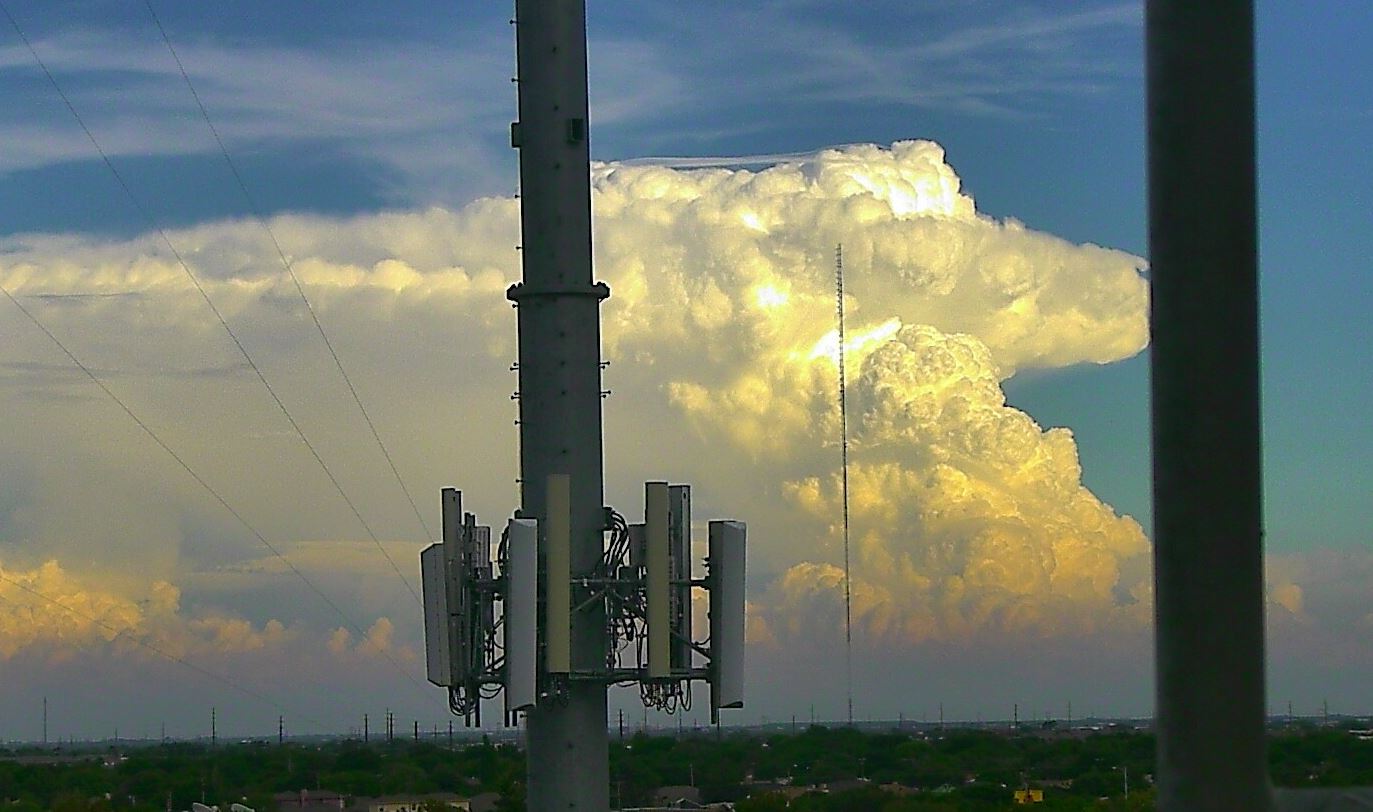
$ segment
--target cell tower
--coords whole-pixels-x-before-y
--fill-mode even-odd
[[[646,482],[642,525],[604,505],[603,491],[599,304],[610,295],[607,285],[592,282],[585,0],[516,0],[519,119],[511,128],[512,145],[520,151],[523,280],[506,293],[518,310],[518,393],[522,503],[497,536],[462,509],[462,492],[448,487],[442,494],[442,541],[422,551],[428,679],[448,690],[450,708],[470,725],[481,723],[481,701],[504,691],[504,723],[526,722],[529,810],[605,810],[609,808],[607,686],[637,682],[645,705],[671,712],[687,708],[691,680],[709,682],[712,717],[743,704],[745,523],[711,520],[705,578],[692,579],[690,486]],[[691,625],[691,595],[696,588],[709,592],[708,643],[696,640]]]

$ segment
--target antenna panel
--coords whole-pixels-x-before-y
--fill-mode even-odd
[[[544,538],[544,562],[546,571],[545,594],[545,668],[548,673],[568,673],[570,669],[570,570],[571,566],[570,511],[570,477],[565,474],[551,474],[547,481],[546,527]]]
[[[470,532],[467,566],[467,572],[470,577],[478,581],[489,581],[493,576],[493,568],[491,554],[491,528],[487,526],[474,526]],[[474,620],[478,621],[479,632],[474,639],[474,649],[480,650],[480,642],[486,639],[488,632],[495,627],[494,602],[489,596],[479,600],[479,604],[473,607]],[[479,670],[483,664],[478,661],[473,667]]]
[[[423,597],[427,679],[433,684],[447,687],[450,683],[451,671],[446,584],[444,573],[443,544],[435,543],[421,552],[422,592]]]
[[[667,678],[671,676],[671,584],[669,526],[669,490],[667,482],[647,482],[645,486],[646,566],[648,658],[648,677],[653,678]]]
[[[646,528],[643,523],[628,524],[628,531],[630,544],[629,555],[630,566],[634,568],[642,568],[646,566]]]
[[[690,642],[692,638],[691,593],[691,489],[689,485],[670,485],[668,489],[670,590],[671,597],[669,610],[672,633],[671,647],[671,664],[674,669],[691,668],[693,659]]]
[[[710,584],[710,622],[712,707],[717,708],[743,708],[744,693],[746,524],[738,521],[710,521],[709,526],[708,576]]]
[[[468,612],[464,560],[464,535],[461,491],[453,488],[446,488],[442,490],[441,513],[442,520],[444,574],[448,620],[450,673],[448,685],[453,686],[466,684],[468,676],[466,667],[470,658],[467,619]]]
[[[505,696],[506,710],[510,712],[531,708],[536,704],[538,599],[537,573],[538,522],[532,519],[510,519],[508,525],[507,553],[508,557],[507,590],[504,610]]]

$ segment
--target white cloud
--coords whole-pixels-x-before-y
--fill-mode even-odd
[[[768,122],[738,114],[765,101],[829,113],[835,104],[869,103],[1020,117],[1040,114],[1059,99],[1100,92],[1138,74],[1138,60],[1121,45],[1138,46],[1139,6],[1111,5],[1053,14],[1024,4],[998,4],[996,11],[891,4],[867,17],[839,20],[826,13],[755,4],[748,7],[704,7],[688,17],[648,5],[606,21],[592,9],[590,61],[592,115],[601,143],[618,151],[627,132],[637,145],[713,143],[745,132],[789,127],[790,113]],[[515,159],[506,142],[506,126],[514,114],[513,49],[504,12],[476,9],[454,13],[454,25],[425,33],[355,32],[347,38],[272,31],[293,44],[239,43],[191,29],[169,31],[192,80],[236,157],[271,155],[287,161],[321,155],[346,159],[402,205],[450,203],[507,188]],[[114,157],[212,155],[217,151],[166,49],[145,19],[122,31],[70,22],[48,29],[29,30],[33,43],[107,152]],[[26,48],[16,43],[0,46],[0,81],[15,89],[15,103],[0,110],[0,135],[10,147],[0,158],[0,173],[95,159],[91,146],[42,79]],[[911,30],[931,33],[920,40],[895,34]],[[690,132],[674,124],[690,116]]]
[[[988,626],[1071,634],[1109,609],[1134,605],[1145,543],[1136,523],[1119,518],[1082,487],[1072,436],[1062,428],[1046,432],[1004,402],[999,382],[1022,368],[1112,361],[1138,352],[1146,340],[1143,262],[1123,252],[1077,245],[979,214],[937,144],[920,141],[844,147],[758,171],[599,165],[594,171],[598,271],[615,291],[604,309],[604,337],[615,386],[641,406],[628,425],[610,423],[611,452],[633,437],[635,459],[612,456],[612,492],[667,460],[705,494],[747,480],[723,506],[752,520],[764,568],[790,568],[772,599],[792,609],[833,578],[835,542],[832,247],[842,241],[849,268],[856,538],[863,620],[879,634],[914,640],[960,636]],[[455,478],[502,513],[500,470],[467,461],[512,459],[496,426],[511,424],[500,377],[514,352],[504,286],[516,273],[516,206],[493,198],[460,209],[350,218],[279,217],[273,226],[408,472],[420,471],[420,496]],[[293,539],[349,539],[359,532],[247,376],[231,373],[212,379],[159,370],[224,369],[234,356],[176,264],[148,237],[119,242],[32,237],[8,247],[0,273],[9,289],[36,302],[61,334],[135,399],[225,494],[313,572],[387,571],[373,545],[295,544]],[[389,482],[377,487],[376,451],[359,440],[356,423],[261,229],[231,221],[178,231],[172,241],[195,270],[376,527],[413,534]],[[209,588],[228,571],[282,569],[248,538],[209,547],[180,537],[180,520],[138,539],[144,560],[172,544],[174,569]],[[177,477],[176,490],[192,525],[209,521],[215,507]],[[84,403],[66,407],[115,437],[120,415]],[[80,391],[82,382],[27,374],[15,383],[33,391]],[[113,456],[144,441],[125,427],[104,452]],[[752,460],[746,469],[721,469],[721,451]],[[52,356],[30,340],[15,361]],[[65,413],[58,409],[19,413],[39,423]],[[30,536],[40,542],[53,534],[45,514]],[[24,432],[8,442],[37,454]],[[683,419],[697,432],[661,432]],[[262,460],[276,460],[276,476],[262,477]]]
[[[93,580],[75,576],[53,560],[29,570],[0,567],[0,659],[9,659],[29,649],[59,660],[90,646],[102,647],[114,654],[175,658],[202,655],[232,655],[271,647],[278,649],[297,638],[297,633],[275,619],[258,626],[238,617],[212,613],[182,614],[180,589],[165,581],[152,581],[140,599],[115,592]]]
[[[594,168],[597,271],[613,288],[603,312],[607,386],[607,501],[633,516],[646,478],[693,482],[697,516],[748,519],[753,547],[750,639],[772,664],[802,648],[823,659],[841,630],[833,246],[844,243],[848,285],[854,596],[860,651],[882,658],[991,650],[1054,674],[1054,663],[1111,651],[1114,673],[1140,673],[1151,608],[1147,544],[1139,527],[1084,489],[1074,440],[1067,428],[1045,428],[1006,403],[1001,383],[1021,370],[1125,359],[1145,346],[1147,291],[1138,256],[1066,241],[979,213],[937,144],[906,142],[822,151],[758,171],[605,164]],[[0,278],[298,566],[381,643],[365,644],[195,487],[12,310],[0,320],[0,554],[8,567],[124,628],[197,651],[268,657],[293,640],[331,662],[377,665],[382,652],[410,664],[419,645],[419,611],[259,389],[158,240],[34,235],[0,240]],[[514,317],[503,290],[518,274],[516,201],[487,198],[464,207],[342,218],[280,216],[272,223],[422,509],[434,518],[439,486],[457,484],[482,520],[498,523],[515,504]],[[409,573],[423,538],[353,408],[260,227],[222,221],[170,233],[392,554]],[[1350,569],[1313,560],[1275,561],[1270,580],[1274,629],[1285,647],[1323,639],[1348,663],[1366,661],[1363,590],[1332,586],[1321,574]],[[114,645],[96,627],[66,638],[41,623],[44,650]],[[32,652],[41,644],[11,612],[6,638]],[[138,605],[158,589],[174,591],[174,603]],[[45,565],[64,577],[42,582]]]
[[[500,188],[491,167],[509,151],[494,134],[504,132],[514,96],[492,95],[488,88],[506,86],[511,52],[505,29],[492,22],[458,34],[444,48],[431,43],[332,43],[332,48],[264,45],[236,46],[173,33],[179,56],[228,146],[238,159],[263,153],[316,154],[323,150],[384,169],[382,181],[398,184],[392,191],[412,200],[438,199],[440,178],[467,190]],[[35,48],[107,154],[113,157],[211,155],[219,151],[161,39],[76,29],[35,38]],[[0,157],[0,173],[66,162],[96,160],[93,146],[44,83],[0,111],[0,137],[17,146]],[[42,75],[26,49],[16,45],[0,50],[0,80]]]
[[[971,115],[1021,118],[1040,114],[1063,98],[1094,95],[1139,75],[1142,17],[1138,3],[1114,4],[1082,9],[1049,11],[1018,2],[993,5],[884,3],[846,23],[824,9],[797,9],[793,3],[732,6],[708,20],[716,35],[702,40],[697,48],[673,51],[681,70],[705,77],[698,82],[723,106],[758,98],[784,99],[783,104],[800,108],[863,102],[890,107],[953,111]],[[665,19],[660,24],[680,38],[691,37],[703,22]],[[748,76],[748,97],[732,93],[741,76]],[[730,65],[731,74],[723,75],[717,65]]]

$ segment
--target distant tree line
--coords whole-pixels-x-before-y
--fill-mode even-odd
[[[1140,810],[1153,808],[1154,741],[1151,734],[1127,730],[1072,734],[1044,728],[1017,732],[960,729],[874,732],[814,726],[795,732],[760,734],[756,732],[700,733],[676,737],[639,734],[611,743],[611,799],[619,806],[652,804],[659,787],[695,785],[704,801],[734,801],[738,812],[858,812],[1012,809],[1015,789],[1040,788],[1045,795],[1038,810]],[[81,759],[50,763],[15,760],[15,756],[51,755],[54,751],[0,752],[0,808],[8,812],[187,809],[195,801],[226,806],[236,801],[264,812],[272,810],[273,793],[323,788],[356,797],[445,792],[471,796],[483,792],[500,792],[504,809],[523,809],[525,758],[519,747],[483,741],[450,749],[428,742],[363,743],[352,740],[312,744],[245,743],[211,748],[193,743],[77,752]],[[1268,751],[1273,779],[1281,787],[1373,785],[1373,743],[1344,729],[1296,725],[1274,732]]]
[[[227,807],[231,802],[239,802],[262,812],[273,809],[273,794],[304,789],[327,789],[354,796],[447,792],[470,795],[493,790],[515,801],[523,800],[524,757],[517,747],[484,742],[451,750],[429,743],[364,744],[355,740],[316,745],[249,743],[210,748],[197,744],[173,744],[135,748],[117,754],[113,751],[87,751],[88,760],[55,764],[17,763],[0,751],[0,805],[6,812],[108,810],[149,810],[188,809],[193,801]]]

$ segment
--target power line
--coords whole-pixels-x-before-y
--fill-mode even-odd
[[[837,244],[835,252],[835,259],[838,335],[838,401],[841,423],[840,442],[841,450],[842,521],[843,541],[845,633],[846,690],[848,724],[853,725],[852,623],[851,602],[849,490],[845,346],[845,313],[842,244]]]
[[[137,211],[161,239],[207,305],[248,365],[372,541],[411,594],[417,606],[423,608],[423,602],[418,593],[381,544],[377,536],[327,464],[245,347],[158,221],[140,201],[87,125],[2,0],[0,8],[48,80]]]
[[[133,421],[146,434],[164,451],[200,486],[341,618],[365,640],[371,641],[371,637],[297,567],[291,562],[251,523],[222,496],[173,449],[50,330],[4,286],[0,284],[0,292],[54,344]],[[428,689],[400,665],[385,648],[377,644],[377,650],[404,676],[423,691],[429,693]],[[4,1],[0,0],[0,9]]]
[[[251,698],[270,705],[283,713],[291,710],[278,701],[262,693],[244,686],[225,676],[207,669],[152,644],[145,639],[129,634],[127,629],[120,629],[93,616],[80,611],[50,596],[0,572],[0,580],[8,583],[30,594],[49,602],[70,613],[112,632],[116,637],[123,636],[127,639],[168,660],[220,683]],[[326,729],[323,723],[308,716],[292,714],[304,719],[322,730]],[[16,607],[21,606],[0,594],[0,599]]]
[[[290,277],[358,409],[389,466],[392,473],[410,505],[427,539],[433,538],[429,527],[401,475],[332,343],[275,233],[247,186],[199,94],[195,88],[182,61],[150,0],[143,1],[199,110],[251,212],[269,236],[282,266]]]

